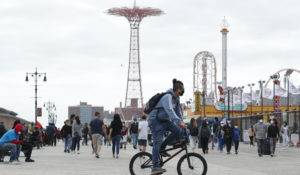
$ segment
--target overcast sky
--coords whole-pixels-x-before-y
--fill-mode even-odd
[[[29,84],[25,82],[26,72],[33,72],[36,66],[40,72],[47,72],[48,82],[43,83],[41,78],[39,89],[39,106],[49,100],[56,103],[58,111],[58,127],[67,118],[68,106],[77,105],[81,100],[97,106],[104,106],[106,110],[111,110],[125,100],[129,44],[129,25],[127,19],[120,17],[110,16],[105,13],[109,8],[115,7],[132,6],[134,0],[0,0],[0,106],[18,113],[20,117],[34,121],[34,95],[33,78]],[[291,68],[300,69],[300,22],[300,2],[289,0],[208,0],[137,0],[137,6],[159,8],[166,13],[159,17],[150,17],[143,20],[140,30],[140,38],[142,83],[145,101],[149,99],[153,94],[163,91],[171,87],[172,78],[177,78],[185,83],[186,93],[182,101],[192,98],[193,72],[193,59],[198,52],[206,50],[212,52],[215,56],[217,61],[218,81],[221,81],[221,38],[220,27],[221,21],[224,15],[230,24],[228,38],[228,86],[240,86],[255,83],[260,79],[267,80],[270,75],[282,68]],[[300,75],[294,74],[291,78],[295,85],[300,85]],[[47,123],[46,111],[40,120],[43,124]]]

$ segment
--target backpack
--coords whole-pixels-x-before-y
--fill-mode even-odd
[[[210,136],[210,133],[208,127],[204,127],[203,129],[202,127],[201,133],[201,137],[206,138]]]
[[[146,104],[144,111],[145,114],[150,114],[155,108],[155,107],[163,96],[167,94],[171,94],[170,92],[167,92],[163,93],[158,93],[152,97],[150,99]]]
[[[131,132],[134,133],[138,133],[138,122],[134,123],[132,123],[131,128]]]
[[[199,131],[197,127],[192,127],[190,131],[191,136],[198,136],[198,133]]]

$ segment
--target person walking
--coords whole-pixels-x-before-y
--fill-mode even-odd
[[[218,150],[221,152],[223,152],[224,136],[224,123],[226,122],[222,121],[221,120],[221,125],[217,128],[216,133],[216,135],[218,139]]]
[[[109,131],[109,140],[113,141],[112,142],[112,148],[113,158],[120,158],[119,157],[119,153],[120,143],[121,135],[122,123],[119,114],[115,114],[112,122],[111,123]],[[115,153],[117,154],[116,157],[115,157]]]
[[[133,144],[133,148],[136,149],[137,149],[138,132],[138,124],[137,119],[135,116],[134,121],[131,125],[130,129],[130,133],[132,140]]]
[[[144,152],[146,151],[147,143],[147,139],[149,131],[148,122],[146,121],[146,117],[144,114],[142,117],[142,121],[139,122],[138,127],[139,127],[138,130],[138,140],[139,150]]]
[[[231,150],[233,138],[233,128],[231,122],[231,121],[232,120],[228,119],[227,124],[224,126],[223,131],[224,129],[224,139],[226,146],[227,154],[228,154],[232,153],[230,152]]]
[[[85,123],[84,128],[82,130],[82,134],[83,138],[82,145],[84,145],[88,146],[88,123]]]
[[[122,123],[121,137],[120,148],[121,150],[124,146],[124,150],[126,150],[127,141],[128,135],[128,127],[127,127],[125,122]]]
[[[190,122],[190,126],[189,124],[188,129],[190,130],[190,134],[189,138],[190,142],[190,145],[192,149],[192,151],[193,153],[195,149],[198,142],[199,142],[198,138],[199,134],[199,129],[197,121],[193,118],[192,118]]]
[[[202,148],[203,154],[207,154],[208,152],[208,144],[211,133],[211,131],[208,124],[208,121],[204,120],[202,123],[202,125],[201,125],[199,134],[201,141]]]
[[[235,147],[235,154],[238,154],[239,143],[240,137],[240,129],[239,129],[237,124],[235,124],[233,131],[233,139]]]
[[[215,146],[215,142],[217,139],[216,132],[218,128],[220,125],[217,117],[215,117],[215,120],[212,126],[212,150],[213,150]]]
[[[71,151],[73,152],[75,148],[74,149],[75,145],[75,138],[72,137],[72,134],[71,137]],[[70,117],[70,125],[72,126],[75,121],[75,119],[76,115],[74,114],[73,113]]]
[[[73,150],[74,148],[74,154],[76,150],[76,146],[77,148],[77,154],[80,154],[79,149],[80,151],[80,142],[82,135],[82,129],[83,127],[80,120],[79,116],[76,116],[75,119],[75,121],[72,126],[72,138],[74,138],[75,142],[74,146]]]
[[[287,124],[287,122],[284,122],[283,126],[281,127],[281,131],[283,142],[282,143],[284,147],[287,147],[289,142],[289,128]]]
[[[70,151],[72,143],[72,127],[69,120],[67,120],[66,119],[65,124],[62,128],[61,132],[64,139],[65,139],[65,144],[64,151],[66,154],[66,152],[70,153]]]
[[[90,122],[89,127],[89,132],[92,134],[93,146],[94,151],[95,155],[96,158],[100,158],[99,154],[101,150],[101,147],[103,143],[104,137],[103,139],[103,135],[107,138],[106,128],[105,127],[103,122],[100,118],[100,114],[99,112],[95,112],[95,116],[93,120]]]
[[[268,128],[268,137],[270,141],[270,154],[271,152],[270,156],[273,157],[275,153],[276,145],[279,135],[279,129],[277,125],[277,123],[275,119],[273,119],[272,121],[271,119],[271,124]]]
[[[252,146],[256,146],[254,144],[254,138],[255,134],[253,125],[251,125],[248,131],[248,133],[250,141],[250,147]]]
[[[254,125],[254,130],[257,143],[258,154],[260,158],[261,157],[262,157],[263,152],[264,148],[262,147],[264,147],[264,143],[266,138],[266,136],[268,129],[267,125],[263,123],[263,119],[260,119],[259,122]]]

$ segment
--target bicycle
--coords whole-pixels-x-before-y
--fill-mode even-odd
[[[179,151],[169,157],[165,160],[163,160],[163,157],[160,153],[160,160],[159,158],[160,166],[162,167],[170,160],[175,157],[180,153],[185,150],[185,155],[182,156],[179,160],[177,164],[177,169],[178,175],[194,175],[192,174],[198,175],[203,174],[201,175],[206,175],[207,171],[207,163],[206,161],[200,154],[196,153],[189,153],[187,148],[188,138],[189,137],[184,137],[184,139],[182,139],[178,142],[172,145],[174,147],[164,150],[166,152],[174,150],[181,148]],[[151,171],[152,165],[152,154],[151,154],[147,152],[140,152],[136,154],[132,157],[132,158],[129,165],[129,168],[131,175],[142,175],[147,174]],[[199,164],[197,163],[202,162]]]

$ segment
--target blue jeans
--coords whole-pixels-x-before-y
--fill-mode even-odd
[[[215,146],[215,140],[217,140],[217,138],[215,134],[213,134],[212,141],[212,150]]]
[[[223,151],[223,143],[224,139],[222,138],[218,138],[218,149],[221,151]]]
[[[11,152],[10,157],[10,162],[15,161],[19,159],[20,152],[21,150],[21,146],[17,146],[16,144],[10,143],[5,143],[0,145],[0,149],[5,151],[9,151]]]
[[[152,132],[153,143],[152,156],[152,160],[153,168],[158,168],[159,166],[159,154],[160,150],[164,150],[168,144],[169,144],[180,135],[181,129],[180,127],[172,122],[168,121],[164,122],[156,121],[156,120],[152,122],[150,128]],[[169,131],[171,132],[166,139],[162,142],[165,131]]]
[[[70,134],[68,134],[65,139],[65,148],[66,152],[68,150],[70,150],[72,142],[72,138]]]
[[[119,155],[119,151],[120,145],[121,135],[117,135],[113,137],[112,138],[112,148],[113,156],[115,153],[115,149],[118,156]]]
[[[80,142],[81,136],[75,136],[74,138],[75,144],[74,145],[74,149],[73,150],[75,151],[77,145],[77,151],[79,151],[80,147]]]
[[[132,133],[131,136],[132,137],[133,147],[137,147],[137,143],[138,135],[137,133]]]

